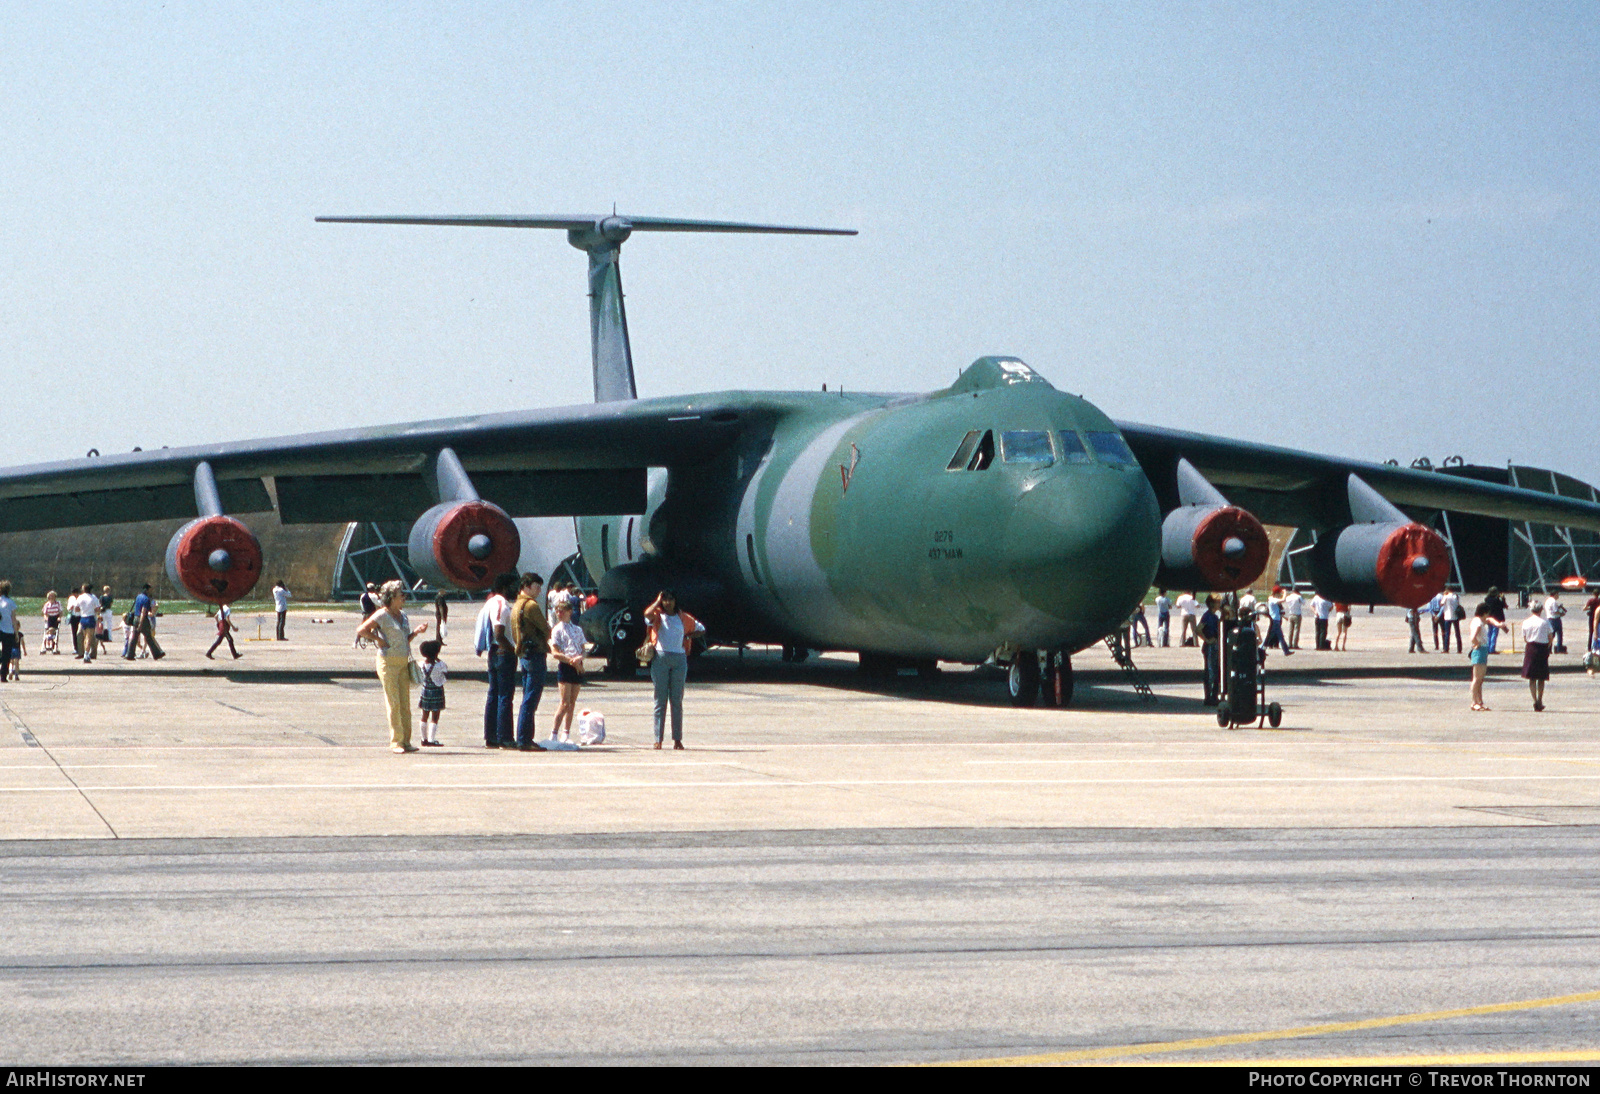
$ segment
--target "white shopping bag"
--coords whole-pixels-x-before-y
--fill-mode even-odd
[[[603,743],[605,739],[605,722],[603,714],[588,710],[580,711],[578,719],[579,737],[579,744],[585,746]]]

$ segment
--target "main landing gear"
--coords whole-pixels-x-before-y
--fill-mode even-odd
[[[1069,654],[1060,650],[1040,653],[1035,651],[1020,651],[1013,656],[1007,675],[1009,697],[1013,706],[1028,707],[1041,700],[1045,706],[1067,706],[1071,703],[1074,687],[1073,672]]]

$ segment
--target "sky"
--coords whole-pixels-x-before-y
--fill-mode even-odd
[[[590,401],[585,259],[559,232],[314,224],[315,215],[609,212],[859,228],[857,238],[637,235],[623,247],[622,270],[641,396],[735,389],[931,391],[982,354],[1010,354],[1116,417],[1360,458],[1536,464],[1600,483],[1600,402],[1593,383],[1600,257],[1600,8],[1579,4],[432,4],[0,4],[0,341],[11,463]]]

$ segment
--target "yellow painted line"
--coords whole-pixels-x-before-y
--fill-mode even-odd
[[[1324,1035],[1558,1006],[1600,1002],[1600,991],[1445,1010],[1267,1031],[1069,1051],[1065,1052],[944,1062],[928,1066],[1030,1066],[1104,1060]],[[1428,1057],[1437,1064],[1444,1058]]]
[[[1523,1065],[1600,1061],[1600,1049],[1543,1052],[1460,1054],[1421,1056],[1397,1056],[1235,1059],[1166,1061],[1131,1061],[1133,1066],[1179,1067],[1277,1067],[1292,1068],[1319,1067],[1387,1067]]]

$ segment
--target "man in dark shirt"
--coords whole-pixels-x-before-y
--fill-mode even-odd
[[[1198,627],[1204,663],[1204,703],[1208,706],[1215,706],[1219,702],[1220,668],[1220,652],[1222,635],[1221,618],[1218,610],[1219,602],[1217,596],[1208,596],[1205,601],[1206,611],[1201,615]]]
[[[131,661],[136,658],[139,640],[143,639],[153,658],[159,659],[165,656],[153,633],[155,608],[153,599],[150,595],[151,585],[145,584],[134,602],[132,612],[133,622],[123,656]]]

